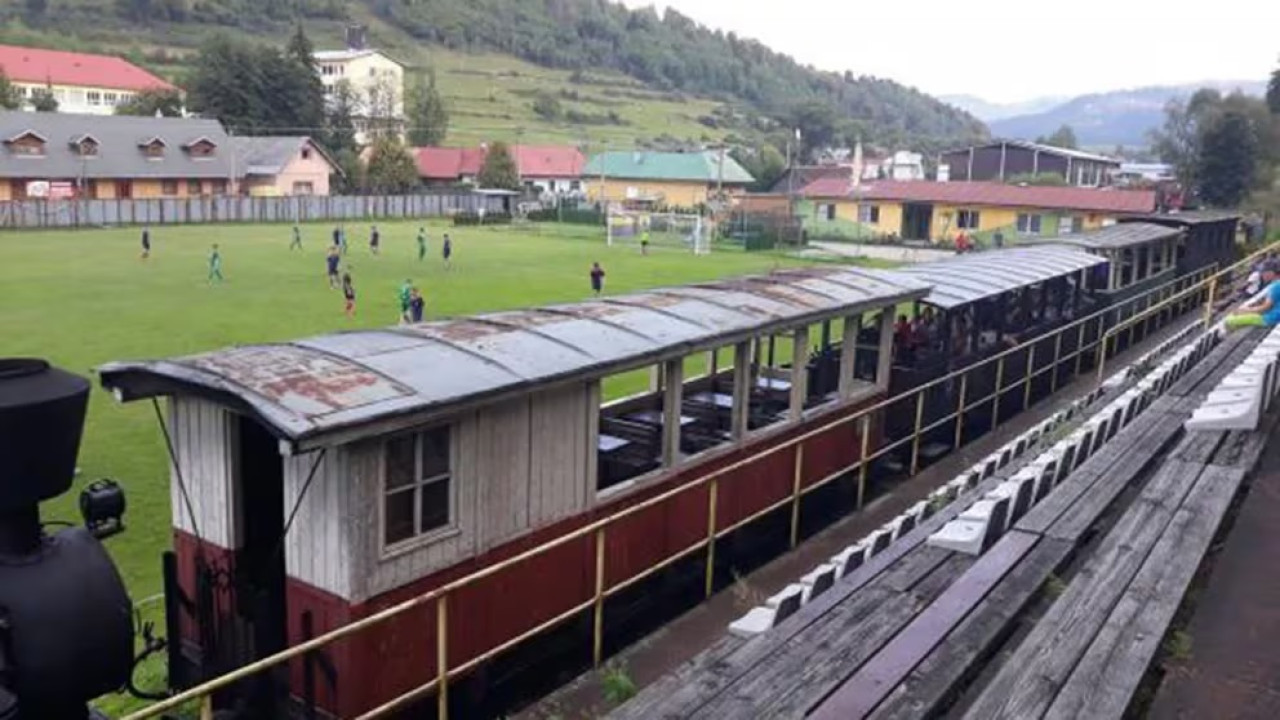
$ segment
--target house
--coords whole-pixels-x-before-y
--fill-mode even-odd
[[[367,47],[367,30],[362,26],[351,26],[346,30],[347,48],[340,50],[321,50],[314,52],[313,57],[322,82],[326,98],[332,101],[340,83],[345,83],[352,93],[354,104],[353,121],[356,128],[356,138],[359,143],[367,143],[372,137],[372,128],[392,128],[398,134],[402,134],[404,126],[404,65],[382,52]]]
[[[1161,163],[1122,163],[1114,175],[1114,181],[1119,185],[1134,185],[1168,183],[1176,181],[1176,174],[1172,165]]]
[[[60,113],[113,115],[115,106],[131,99],[137,93],[148,90],[177,90],[174,86],[151,73],[119,57],[5,45],[0,45],[0,67],[30,108],[30,102],[40,91],[49,90],[58,103]]]
[[[1068,185],[1084,187],[1097,187],[1110,184],[1112,174],[1120,168],[1120,162],[1110,157],[1023,141],[1003,140],[942,153],[939,160],[939,179],[966,181],[1006,181],[1017,175],[1055,174],[1063,177]]]
[[[724,151],[668,152],[643,151],[610,151],[593,156],[583,169],[591,201],[657,207],[689,208],[708,203],[721,192],[731,196],[742,193],[755,179]]]
[[[833,178],[847,180],[852,178],[854,171],[852,164],[834,165],[821,164],[807,166],[801,165],[790,168],[769,188],[768,193],[784,193],[789,194],[798,192],[812,183],[820,179]],[[876,175],[866,178],[864,165],[864,179],[874,179]]]
[[[877,174],[869,178],[864,170],[863,179],[875,179],[881,176],[886,179],[901,181],[925,180],[925,172],[922,154],[905,151],[898,151],[882,161],[873,169]],[[870,166],[864,164],[864,168]]]
[[[235,154],[235,172],[240,181],[240,193],[257,196],[319,195],[324,196],[330,195],[330,176],[341,172],[337,164],[312,138],[304,136],[261,136],[257,137],[233,137],[232,144]]]
[[[1048,236],[1099,228],[1126,216],[1149,213],[1156,209],[1155,191],[1049,186],[1029,186],[984,182],[879,181],[855,185],[847,180],[825,179],[814,182],[801,191],[813,223],[858,226],[867,235],[892,235],[911,240],[953,240],[962,229],[971,235],[989,235],[999,231],[1006,235]]]
[[[572,146],[554,146],[514,145],[509,148],[523,187],[533,192],[563,195],[581,192],[585,158],[577,148]],[[488,152],[487,145],[470,148],[422,147],[413,149],[420,176],[424,184],[437,185],[475,184]]]
[[[9,111],[0,113],[0,201],[40,197],[135,198],[180,197],[226,194],[236,177],[230,139],[216,119],[115,116]]]

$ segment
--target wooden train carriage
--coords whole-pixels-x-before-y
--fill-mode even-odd
[[[123,401],[167,396],[175,553],[169,557],[171,636],[171,680],[180,686],[379,611],[841,417],[883,396],[888,386],[893,307],[925,296],[927,284],[892,272],[822,267],[561,305],[225,350],[169,360],[109,364],[100,369],[101,381]],[[449,596],[447,660],[451,669],[593,598],[595,547],[587,536],[479,581]],[[431,605],[327,647],[318,693],[321,706],[341,717],[351,717],[431,679],[436,674],[436,616]],[[733,469],[720,478],[716,523],[725,528],[791,495],[798,462],[802,486],[830,477],[859,460],[858,423],[848,423],[805,440],[802,456],[792,446]],[[605,587],[613,587],[707,536],[709,493],[697,490],[631,516],[608,529]],[[635,602],[691,597],[682,576],[658,576],[610,599],[604,630],[616,634],[636,617]],[[554,670],[556,649],[540,646],[531,667],[472,672],[477,694],[450,693],[464,718],[485,714],[479,704],[506,675]],[[725,586],[752,543],[731,537],[717,547],[716,586]],[[590,656],[590,623],[568,622],[573,657]],[[601,401],[610,386],[628,387],[648,368],[648,389],[617,401]],[[244,689],[261,708],[280,701],[282,682]],[[870,351],[856,342],[865,327],[880,339]],[[702,598],[701,573],[693,579],[693,603]],[[293,694],[304,683],[293,668]]]
[[[1225,267],[1237,258],[1236,239],[1241,217],[1238,213],[1218,210],[1197,210],[1183,212],[1133,216],[1121,218],[1118,223],[1135,223],[1154,224],[1183,230],[1185,234],[1175,251],[1175,262],[1179,277],[1207,268],[1216,263],[1220,267]]]
[[[896,334],[891,389],[894,395],[978,362],[1091,313],[1099,307],[1097,289],[1105,285],[1107,259],[1064,247],[1020,247],[956,257],[902,268],[897,271],[931,286],[929,294],[917,302],[917,317],[927,318],[922,331]],[[1003,376],[1002,386],[1025,376],[1030,349],[1007,356],[1002,374],[993,363],[969,375],[966,392],[970,401],[993,393],[998,373]],[[937,386],[927,394],[922,420],[925,426],[957,409],[958,382]],[[891,434],[894,439],[907,435],[914,424],[913,399],[890,411]],[[1035,369],[1046,367],[1053,360],[1053,341],[1045,341],[1046,347],[1036,347]],[[990,408],[979,408],[967,420],[970,433],[981,433]],[[1061,354],[1073,352],[1079,336],[1064,337]],[[1019,401],[1001,406],[1005,417],[1019,410]],[[938,435],[954,437],[952,427],[939,428]],[[1084,341],[1089,342],[1097,335],[1094,327]]]
[[[1061,236],[1036,243],[1039,247],[1067,246],[1078,248],[1107,259],[1110,271],[1101,285],[1095,289],[1104,304],[1114,305],[1168,283],[1181,275],[1176,264],[1180,253],[1185,253],[1187,232],[1184,228],[1140,222],[1132,222],[1113,225],[1096,231]]]

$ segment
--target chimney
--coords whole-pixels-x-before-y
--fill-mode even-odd
[[[367,26],[361,25],[351,25],[346,28],[346,41],[347,49],[352,50],[363,50],[367,48]]]
[[[855,144],[852,166],[852,183],[854,187],[859,187],[862,179],[864,165],[864,159],[862,143],[859,137]]]

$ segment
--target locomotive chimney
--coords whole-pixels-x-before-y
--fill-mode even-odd
[[[39,547],[40,538],[39,502],[59,496],[69,490],[74,476],[90,386],[85,379],[51,367],[44,360],[21,358],[0,359],[0,555],[24,555]]]

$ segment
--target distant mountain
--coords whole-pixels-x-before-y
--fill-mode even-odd
[[[1006,118],[1043,112],[1068,100],[1067,96],[1046,96],[1024,101],[1009,103],[1000,103],[990,102],[974,95],[957,94],[940,96],[939,99],[959,109],[963,110],[988,123]]]
[[[1039,136],[1049,135],[1065,123],[1073,128],[1080,143],[1087,146],[1142,145],[1147,144],[1147,133],[1163,124],[1165,106],[1170,99],[1188,97],[1201,87],[1214,87],[1225,92],[1239,90],[1251,95],[1263,95],[1266,83],[1255,81],[1211,81],[1203,83],[1145,88],[1084,95],[1043,111],[990,121],[989,126],[994,137],[1032,140]]]

